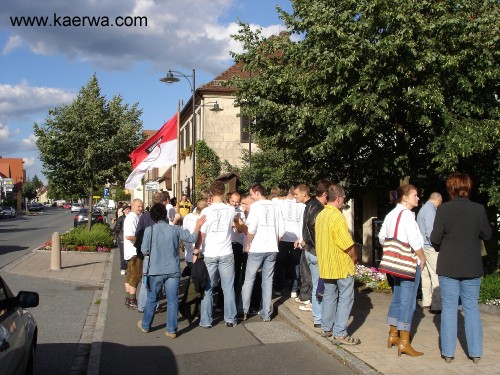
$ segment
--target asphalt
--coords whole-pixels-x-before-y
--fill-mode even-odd
[[[479,364],[474,364],[467,356],[463,317],[459,312],[458,342],[454,360],[448,365],[440,356],[439,343],[439,334],[440,316],[418,307],[415,313],[412,332],[413,339],[412,345],[416,350],[425,352],[423,357],[397,356],[397,348],[386,348],[388,329],[386,317],[391,298],[390,293],[357,290],[348,329],[349,334],[360,339],[362,343],[356,346],[336,346],[329,339],[321,338],[319,329],[314,328],[311,313],[299,311],[299,304],[292,299],[284,297],[274,300],[274,307],[277,318],[285,321],[304,335],[321,350],[327,351],[355,372],[361,374],[464,374],[500,374],[497,355],[500,351],[500,314],[492,308],[489,312],[482,312],[484,354]],[[62,252],[62,270],[50,271],[50,252],[35,250],[8,265],[2,270],[14,274],[45,278],[75,283],[96,288],[88,313],[74,360],[71,374],[82,374],[95,375],[99,374],[100,362],[103,356],[103,337],[107,319],[119,319],[118,316],[109,317],[108,310],[109,289],[112,279],[120,278],[118,267],[113,267],[114,251],[110,253],[90,253]]]

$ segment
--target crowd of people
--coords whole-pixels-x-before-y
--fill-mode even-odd
[[[189,277],[198,300],[197,317],[199,327],[212,328],[214,307],[223,313],[225,327],[233,327],[252,314],[258,314],[264,323],[270,321],[273,313],[272,298],[289,292],[301,311],[311,311],[314,327],[321,330],[321,335],[337,344],[356,345],[362,341],[348,334],[348,322],[354,302],[354,280],[357,255],[342,209],[345,204],[346,193],[342,186],[327,180],[319,180],[313,197],[306,183],[290,187],[283,196],[275,189],[268,196],[262,184],[251,185],[248,194],[226,193],[223,182],[215,181],[209,191],[204,191],[194,207],[184,194],[175,208],[166,192],[155,192],[150,210],[143,212],[143,202],[139,199],[119,207],[115,227],[120,254],[120,269],[125,278],[125,305],[144,314],[137,327],[143,332],[149,332],[162,295],[166,295],[167,305],[166,337],[176,338],[178,329],[178,294],[181,277]],[[481,240],[488,241],[492,235],[484,207],[469,200],[473,184],[468,175],[456,173],[447,178],[447,189],[451,201],[442,204],[442,194],[432,193],[415,218],[413,210],[419,206],[418,188],[408,183],[390,192],[390,200],[396,206],[386,216],[378,236],[381,244],[395,235],[399,241],[410,245],[418,264],[414,278],[393,277],[393,295],[387,318],[389,325],[388,347],[397,346],[399,355],[422,356],[410,345],[410,332],[420,281],[422,279],[422,305],[432,312],[442,314],[440,335],[442,356],[449,363],[454,357],[457,332],[457,309],[460,302],[464,312],[469,356],[477,363],[482,355],[482,334],[478,308],[479,288],[483,271],[480,250]],[[181,272],[179,248],[185,252],[186,267]]]

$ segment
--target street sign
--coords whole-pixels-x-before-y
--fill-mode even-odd
[[[110,193],[110,191],[109,187],[105,187],[104,190],[104,197],[109,197]]]
[[[147,182],[145,188],[146,186],[146,191],[155,191],[159,190],[159,183],[157,182]]]

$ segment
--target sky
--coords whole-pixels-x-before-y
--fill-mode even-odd
[[[190,85],[186,80],[168,86],[158,80],[170,69],[189,75],[196,69],[196,87],[208,82],[233,64],[229,51],[241,52],[241,47],[229,36],[238,32],[238,19],[256,28],[261,28],[264,36],[275,35],[286,29],[276,10],[276,5],[291,13],[290,0],[120,0],[1,0],[0,13],[0,156],[7,158],[23,158],[27,176],[31,178],[36,175],[45,182],[33,129],[33,123],[43,125],[49,109],[72,102],[82,87],[96,74],[103,94],[109,100],[116,95],[121,95],[125,103],[136,104],[142,109],[143,129],[158,130],[176,111],[179,100],[186,102],[192,96]],[[13,25],[14,17],[21,21],[36,16],[40,22],[46,21],[46,26]],[[135,21],[136,25],[118,27],[117,24],[130,23]],[[92,16],[94,25],[90,25]]]

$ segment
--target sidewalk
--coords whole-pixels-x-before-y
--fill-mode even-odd
[[[391,299],[391,293],[371,292],[356,292],[354,305],[352,311],[348,330],[349,334],[361,340],[361,344],[354,346],[336,346],[330,341],[320,336],[321,329],[314,329],[311,312],[303,312],[298,309],[299,304],[292,299],[287,299],[278,309],[278,315],[308,336],[317,344],[345,362],[350,367],[363,373],[381,373],[386,375],[405,374],[486,374],[500,374],[500,368],[497,355],[500,351],[500,316],[481,312],[481,316],[483,327],[483,357],[478,365],[474,364],[466,355],[466,346],[463,316],[459,314],[459,337],[454,360],[449,365],[441,358],[439,347],[439,330],[441,315],[434,315],[418,306],[414,315],[412,335],[412,346],[418,351],[425,352],[423,357],[410,357],[404,354],[398,358],[396,347],[386,348],[389,328],[386,319]],[[370,366],[373,370],[363,368],[363,364]]]
[[[412,346],[416,349],[425,353],[423,357],[410,357],[404,354],[398,358],[396,348],[386,349],[388,326],[385,321],[391,298],[391,294],[374,292],[357,292],[348,331],[355,337],[361,339],[360,345],[350,347],[333,345],[331,341],[320,336],[320,330],[313,327],[311,312],[301,312],[293,299],[281,298],[275,301],[274,306],[280,318],[286,321],[309,338],[318,347],[329,352],[356,372],[362,374],[383,374],[387,375],[408,374],[500,374],[497,357],[500,350],[500,316],[482,312],[484,354],[480,363],[476,365],[465,356],[466,348],[463,323],[463,318],[459,317],[459,339],[454,360],[449,365],[440,357],[439,344],[439,331],[440,315],[433,315],[417,306],[414,319],[414,335]],[[88,373],[96,374],[99,367],[100,350],[107,309],[107,293],[111,279],[111,264],[114,253],[90,253],[62,252],[62,269],[58,271],[50,271],[50,252],[42,251],[33,251],[2,269],[14,274],[57,279],[57,280],[102,288],[101,304],[91,332],[82,332],[93,339]]]

